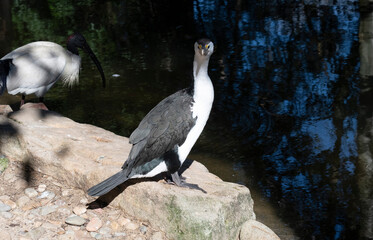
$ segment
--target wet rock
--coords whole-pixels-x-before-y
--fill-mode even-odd
[[[65,222],[66,223],[70,225],[80,226],[84,224],[87,221],[83,218],[75,215],[73,216],[71,216],[66,219]]]
[[[96,217],[92,218],[89,222],[86,227],[87,231],[94,232],[101,228],[102,227],[102,223],[101,219],[100,219]]]
[[[33,188],[26,188],[25,190],[25,194],[30,198],[36,197],[38,194],[38,192]]]
[[[87,210],[85,206],[76,206],[75,208],[74,206],[73,213],[77,215],[81,215],[85,213]]]

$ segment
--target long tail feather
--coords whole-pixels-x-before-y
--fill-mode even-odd
[[[125,176],[125,175],[124,171],[121,171],[119,172],[105,180],[98,184],[88,189],[88,194],[91,196],[101,196],[107,193],[113,189],[117,186],[129,179]]]

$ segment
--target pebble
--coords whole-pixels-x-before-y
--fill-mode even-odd
[[[63,197],[70,195],[70,191],[68,190],[63,190],[62,192],[62,196],[65,196]]]
[[[74,206],[73,213],[77,215],[81,215],[85,213],[87,210],[85,206],[76,206],[75,208]]]
[[[163,239],[163,234],[160,232],[155,232],[152,236],[150,240],[163,240],[164,238]]]
[[[9,199],[5,199],[1,201],[3,202],[3,203],[9,206],[13,209],[17,207],[17,204],[11,200]]]
[[[11,236],[8,232],[3,229],[0,229],[0,239],[5,240],[11,240]]]
[[[25,191],[24,191],[26,195],[30,198],[36,197],[38,194],[38,192],[33,188],[26,188]]]
[[[136,230],[139,226],[139,225],[135,223],[130,222],[126,224],[125,227],[126,229],[131,230]]]
[[[37,191],[41,193],[45,191],[46,189],[46,185],[44,184],[40,184],[37,189]]]
[[[47,215],[56,211],[57,207],[58,206],[45,206],[41,208],[40,213],[43,217],[44,216]]]
[[[119,229],[120,226],[118,222],[114,221],[112,222],[111,222],[110,226],[111,224],[111,229],[114,231],[120,230]]]
[[[101,219],[97,218],[98,217],[93,217],[89,222],[86,227],[86,230],[91,232],[95,232],[96,231],[102,227],[102,223]]]
[[[0,212],[7,212],[11,210],[12,208],[8,205],[7,205],[0,201]]]
[[[82,198],[80,201],[81,204],[86,205],[88,203],[88,199],[86,198]]]
[[[42,199],[53,199],[55,197],[55,193],[49,191],[45,191],[37,198]]]
[[[147,230],[147,227],[143,225],[140,227],[140,231],[142,234],[146,234]]]
[[[30,200],[27,196],[22,196],[17,200],[16,205],[17,203],[18,207],[22,207],[21,208],[27,204]]]
[[[130,220],[126,218],[122,217],[121,216],[118,220],[118,223],[122,226],[124,226],[130,222]]]
[[[114,233],[114,236],[118,237],[122,237],[126,236],[126,233],[124,232],[118,232]]]
[[[13,214],[9,212],[3,212],[2,211],[1,216],[6,219],[11,219],[13,216]]]
[[[100,234],[105,235],[105,236],[110,235],[111,231],[112,230],[108,227],[102,227],[99,231]]]
[[[65,221],[65,223],[72,225],[79,226],[83,225],[86,221],[85,219],[75,215],[68,217]]]

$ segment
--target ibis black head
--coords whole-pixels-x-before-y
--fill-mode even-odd
[[[0,60],[0,94],[1,96],[6,88],[7,78],[7,77],[9,73],[11,64],[12,64],[12,59],[3,59],[5,60]]]
[[[195,53],[201,56],[205,56],[210,57],[214,50],[214,45],[212,41],[206,38],[203,38],[196,41],[194,46],[195,50]]]
[[[101,76],[103,83],[103,87],[105,87],[106,83],[106,81],[103,70],[100,63],[95,55],[89,46],[86,40],[82,34],[78,33],[74,33],[74,34],[68,37],[67,44],[67,48],[70,52],[74,54],[79,55],[78,48],[80,48],[84,50],[91,58],[97,67],[101,75]]]

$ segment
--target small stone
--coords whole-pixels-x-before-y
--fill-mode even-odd
[[[105,235],[109,235],[111,233],[111,229],[108,227],[102,227],[99,231],[100,234]]]
[[[36,197],[38,194],[38,192],[33,188],[26,188],[25,190],[25,194],[30,198]]]
[[[73,213],[77,215],[81,215],[83,214],[87,211],[86,207],[82,206],[76,206],[75,208],[74,206]]]
[[[150,240],[164,240],[163,235],[161,232],[155,232],[152,236]]]
[[[142,234],[146,234],[147,230],[147,227],[143,225],[140,227],[140,231]]]
[[[42,199],[53,199],[55,197],[55,193],[49,191],[45,191],[37,198]]]
[[[9,212],[1,212],[1,216],[6,219],[11,219],[13,216],[13,214]]]
[[[91,237],[95,238],[96,234],[99,234],[96,232],[90,232]]]
[[[62,196],[69,196],[70,192],[69,190],[63,190],[62,192]]]
[[[40,214],[43,216],[47,215],[56,211],[57,206],[45,206],[41,208]]]
[[[17,204],[11,200],[9,199],[6,199],[2,200],[4,204],[5,204],[9,206],[13,209],[17,207]]]
[[[0,231],[0,239],[5,240],[10,240],[12,239],[10,234],[5,230],[1,228]]]
[[[130,222],[130,220],[126,218],[122,217],[121,216],[118,220],[118,223],[122,226],[124,226]]]
[[[30,200],[27,196],[21,196],[16,202],[19,208],[20,206],[20,208],[26,205]]]
[[[139,225],[135,223],[130,222],[126,224],[125,227],[126,229],[131,230],[136,230],[139,226]]]
[[[102,227],[102,223],[101,219],[97,218],[98,217],[93,217],[89,222],[86,227],[86,230],[90,232],[94,232],[101,228]]]
[[[126,236],[126,233],[124,232],[118,232],[114,233],[114,236],[118,237],[122,237]]]
[[[80,201],[81,204],[86,205],[88,203],[88,199],[86,198],[82,198]]]
[[[70,225],[80,226],[84,224],[86,221],[85,219],[75,215],[69,217],[65,220],[65,224],[66,223]]]
[[[98,232],[95,236],[95,239],[103,239],[103,236],[99,233]]]
[[[38,228],[33,229],[26,234],[26,237],[28,237],[34,240],[35,238],[35,240],[39,239],[45,234],[46,230],[42,227],[38,227]]]
[[[114,232],[115,231],[119,230],[119,228],[120,226],[118,222],[114,221],[113,222],[112,221],[110,225]]]
[[[46,189],[46,185],[44,184],[40,184],[37,189],[37,191],[41,193],[45,191]]]
[[[0,201],[0,212],[7,212],[11,210],[11,207],[5,204]]]

